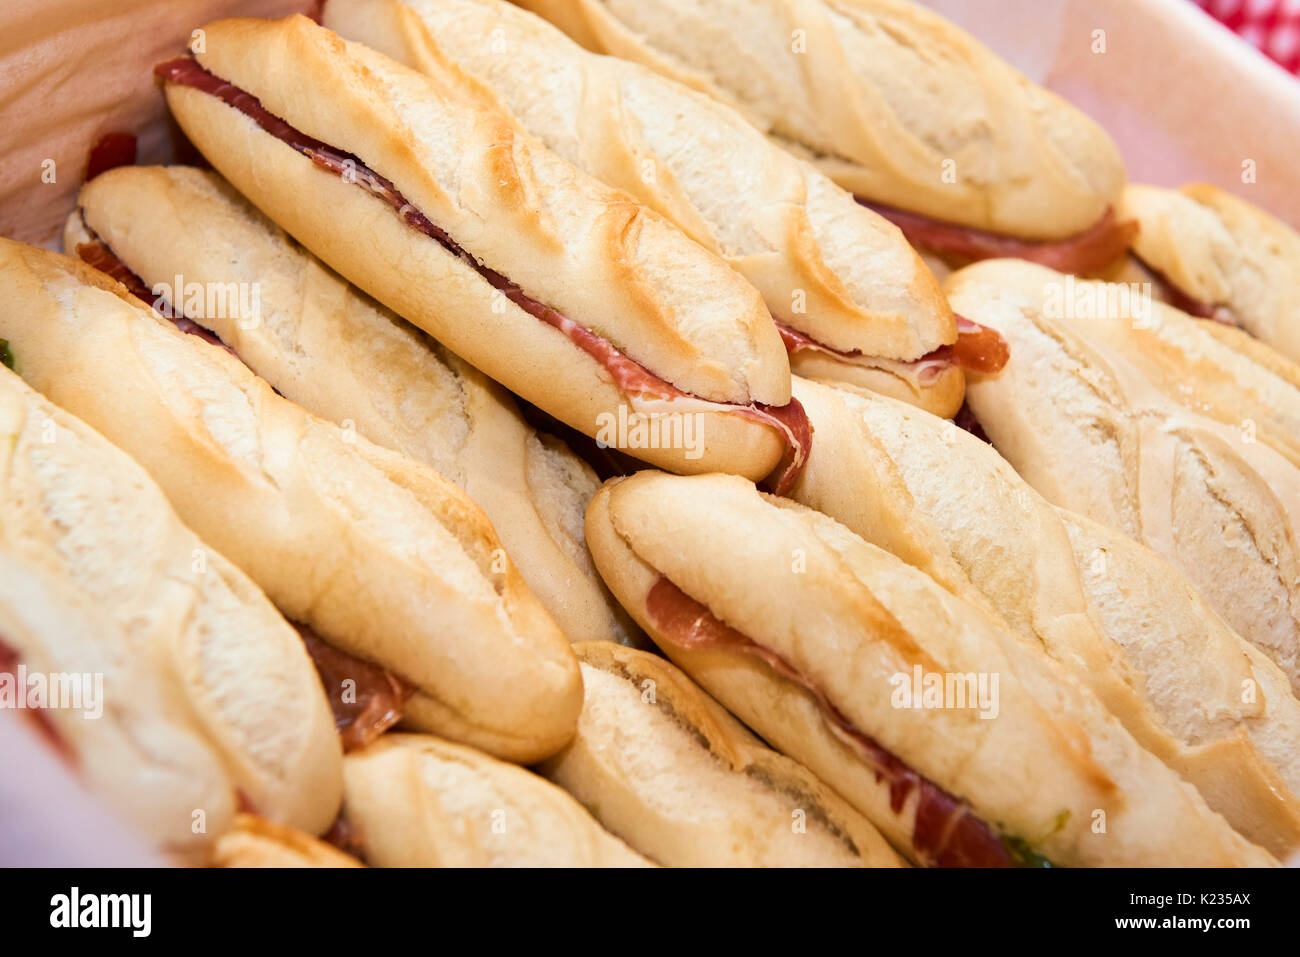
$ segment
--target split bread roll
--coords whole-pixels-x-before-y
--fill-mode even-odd
[[[954,425],[884,397],[797,380],[794,389],[814,423],[819,439],[792,496],[930,575],[953,594],[997,615],[1032,647],[1042,649],[1092,691],[1139,743],[1184,777],[1241,833],[1281,857],[1300,846],[1300,706],[1283,671],[1214,613],[1183,575],[1146,547],[1079,516],[1057,510],[1026,484],[993,448]]]
[[[606,831],[566,792],[523,768],[493,759],[472,749],[424,735],[388,734],[345,758],[344,819],[358,841],[361,855],[370,865],[386,867],[640,867],[653,865]]]
[[[1215,314],[1236,324],[1296,362],[1300,362],[1300,234],[1253,205],[1212,185],[1197,182],[1175,190],[1132,184],[1125,189],[1121,204],[1122,216],[1137,220],[1141,228],[1131,247],[1134,254],[1180,294],[1208,315]]]
[[[776,321],[848,357],[822,349],[797,349],[789,357],[794,371],[813,374],[804,367],[903,399],[943,416],[954,414],[961,405],[964,377],[956,364],[925,372],[911,362],[957,340],[957,325],[938,284],[896,226],[863,206],[810,165],[779,149],[731,108],[629,61],[590,54],[543,20],[500,0],[331,0],[323,21],[327,27],[437,78],[463,71],[479,84],[485,104],[511,115],[531,134],[568,161],[665,216],[707,249],[723,258],[759,290]]]
[[[342,791],[340,746],[321,685],[298,636],[247,577],[183,525],[160,490],[138,465],[83,423],[38,395],[7,369],[0,369],[0,656],[29,674],[86,676],[80,699],[41,711],[86,782],[160,850],[195,864],[204,861],[214,839],[227,829],[241,800],[268,818],[314,833],[327,830],[337,813]]]
[[[295,829],[280,826],[252,814],[241,814],[236,817],[234,826],[219,839],[216,845],[213,862],[214,866],[233,868],[352,868],[364,866],[359,861],[325,842]]]
[[[1109,320],[1064,320],[1057,298],[1068,277],[1016,263],[990,261],[954,273],[946,284],[956,309],[997,330],[1010,342],[1012,359],[998,377],[972,380],[968,403],[996,448],[1030,485],[1051,502],[1146,544],[1181,570],[1233,629],[1265,653],[1286,673],[1294,691],[1300,693],[1300,470],[1250,430],[1224,424],[1175,403],[1169,396],[1177,381],[1159,386],[1110,345],[1101,329]],[[1223,372],[1217,387],[1231,389],[1233,372]],[[1203,389],[1189,377],[1191,394]]]
[[[574,740],[538,770],[578,799],[608,829],[648,858],[673,867],[897,867],[901,862],[873,825],[800,765],[766,747],[671,663],[656,655],[600,640],[574,646],[583,671],[585,703]]]
[[[953,596],[923,573],[864,541],[830,518],[785,499],[765,495],[735,476],[679,477],[643,472],[606,483],[587,512],[587,534],[598,567],[617,597],[676,664],[769,743],[805,766],[867,816],[895,846],[919,863],[1002,866],[1046,861],[1063,866],[1272,865],[1271,855],[1242,838],[1187,784],[1135,741],[1093,695],[1052,660],[977,607]],[[938,702],[907,700],[917,669],[953,686],[953,696]],[[961,675],[975,700],[956,696]]]
[[[124,167],[104,173],[85,186],[65,231],[64,248],[70,254],[98,240],[151,290],[157,286],[170,292],[172,310],[206,327],[282,395],[310,411],[430,467],[460,487],[484,510],[525,581],[572,642],[612,636],[628,641],[634,629],[596,574],[582,536],[583,513],[600,480],[563,442],[532,430],[504,389],[337,276],[297,244],[215,174],[186,167]],[[219,291],[219,300],[176,289],[178,276],[184,285],[200,284],[197,292]]]
[[[572,735],[583,696],[577,664],[562,633],[523,583],[482,512],[455,486],[425,467],[320,420],[282,398],[228,353],[174,327],[102,274],[74,259],[0,240],[0,286],[15,306],[0,321],[0,336],[9,340],[19,370],[27,382],[104,433],[151,472],[183,519],[259,584],[282,613],[358,658],[383,666],[416,691],[404,708],[407,722],[521,761],[537,760],[559,749]]]
[[[1089,229],[1118,201],[1126,177],[1118,149],[1099,125],[1055,95],[1035,85],[955,25],[919,5],[898,0],[552,0],[519,0],[520,5],[545,17],[588,48],[639,62],[740,109],[757,127],[813,161],[834,181],[861,197],[940,220],[1029,240],[1059,240]]]
[[[328,265],[504,386],[585,435],[600,438],[620,415],[659,410],[698,413],[699,447],[669,441],[634,453],[661,467],[693,471],[729,470],[760,479],[777,469],[787,449],[786,434],[765,410],[789,405],[789,368],[784,347],[759,294],[721,260],[702,249],[664,219],[587,175],[517,130],[510,118],[484,107],[462,89],[433,80],[298,16],[280,20],[223,20],[204,26],[204,46],[195,58],[161,66],[169,106],[187,135],[230,183]],[[247,108],[265,110],[264,126],[216,94],[222,91]],[[302,149],[268,132],[269,125]]]

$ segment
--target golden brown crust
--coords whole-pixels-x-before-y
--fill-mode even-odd
[[[290,239],[214,173],[183,167],[125,167],[102,174],[84,188],[64,236],[69,253],[85,238],[82,219],[149,288],[160,282],[176,297],[175,277],[227,294],[210,304],[200,295],[189,316],[216,333],[251,368],[288,399],[325,418],[434,469],[466,491],[483,508],[525,580],[572,641],[628,636],[632,626],[599,581],[581,537],[582,512],[600,481],[573,452],[557,441],[544,445],[505,390],[344,281]]]
[[[470,267],[400,221],[382,201],[320,168],[212,97],[185,87],[168,87],[167,100],[189,134],[223,175],[273,220],[348,279],[513,392],[581,432],[595,437],[606,415],[616,421],[620,411],[633,409],[603,367],[562,334],[504,299]],[[772,429],[727,413],[702,413],[698,419],[702,442],[702,456],[690,459],[680,448],[636,450],[639,458],[661,467],[688,472],[729,470],[760,480],[779,463],[783,442]],[[357,223],[368,223],[364,255],[357,248]],[[264,186],[257,187],[267,168],[274,170]],[[330,214],[330,224],[317,223],[318,216]]]
[[[649,858],[670,866],[740,867],[769,866],[899,866],[899,859],[872,825],[805,769],[764,746],[674,666],[658,656],[605,642],[589,642],[574,646],[583,666],[585,703],[575,740],[541,766],[541,773],[573,794],[609,829]]]
[[[1095,122],[1053,94],[1034,85],[970,36],[921,5],[897,0],[661,0],[652,5],[636,0],[520,0],[520,5],[547,18],[591,49],[640,62],[742,110],[754,124],[803,156],[812,157],[829,177],[856,194],[945,221],[1034,240],[1062,239],[1090,228],[1119,197],[1126,177],[1117,147]]]
[[[643,867],[651,864],[607,832],[567,793],[524,768],[496,760],[480,752],[426,735],[386,734],[362,750],[350,753],[344,760],[344,815],[367,863],[382,867]]]
[[[510,277],[531,295],[569,315],[685,391],[714,401],[787,403],[788,365],[778,335],[757,293],[721,261],[705,253],[659,217],[585,175],[514,129],[510,121],[365,48],[349,45],[302,17],[278,21],[222,21],[208,26],[203,66],[259,96],[267,108],[304,131],[365,159],[479,260]],[[533,318],[501,295],[469,265],[401,222],[381,200],[327,172],[209,95],[169,84],[168,101],[187,133],[233,184],[323,260],[489,375],[586,434],[595,435],[599,412],[616,412],[623,398],[604,369],[557,330]],[[645,458],[678,469],[727,466],[761,478],[781,457],[781,440],[771,428],[722,414],[708,416],[706,461],[687,459],[680,449],[650,450]]]
[[[626,60],[591,55],[541,19],[496,0],[339,0],[326,8],[325,25],[424,72],[480,91],[486,103],[512,115],[523,127],[569,161],[662,214],[746,276],[763,295],[771,313],[818,340],[841,350],[912,360],[956,339],[956,324],[937,283],[895,226],[861,205],[811,167],[771,143],[733,110]]]
[[[558,749],[571,736],[582,701],[577,665],[564,637],[524,584],[482,512],[463,492],[430,470],[317,419],[278,395],[228,353],[178,331],[97,271],[74,260],[11,242],[0,244],[0,277],[15,300],[25,304],[3,323],[28,381],[55,401],[78,412],[137,459],[162,486],[184,520],[249,574],[288,617],[301,621],[349,652],[390,669],[418,690],[407,711],[409,720],[514,759],[534,761]]]
[[[588,511],[588,540],[608,585],[653,638],[662,640],[644,605],[649,588],[661,573],[731,626],[759,642],[806,676],[849,721],[922,774],[971,803],[979,814],[1058,864],[1272,864],[1270,855],[1241,839],[1192,789],[1133,740],[1099,702],[1051,661],[976,608],[951,596],[925,575],[866,543],[830,519],[785,500],[762,496],[744,482],[724,476],[682,478],[646,472],[605,485]],[[850,749],[828,730],[809,694],[754,659],[728,651],[688,650],[664,641],[669,657],[763,737],[808,767],[863,811],[899,847],[911,838],[862,761],[845,760]],[[999,676],[998,720],[982,721],[972,709],[896,709],[883,683],[894,673],[910,673],[915,664],[944,673],[993,672]],[[1107,832],[1093,831],[1103,811]]]

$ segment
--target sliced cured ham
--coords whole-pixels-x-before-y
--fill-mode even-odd
[[[690,597],[665,576],[658,577],[646,598],[646,610],[660,638],[686,649],[727,650],[756,657],[785,678],[806,689],[816,698],[828,727],[856,751],[878,781],[889,786],[891,811],[901,814],[910,797],[916,797],[912,839],[913,849],[927,865],[945,867],[1013,867],[1032,862],[993,827],[979,818],[968,805],[916,771],[866,733],[857,728],[805,676],[778,655],[718,619],[706,606]]]
[[[1099,270],[1125,255],[1139,227],[1135,221],[1119,221],[1111,208],[1089,229],[1063,240],[1051,241],[1033,241],[941,221],[919,214],[870,202],[858,196],[859,202],[888,219],[900,228],[910,243],[964,262],[998,258],[1015,258],[1028,260],[1066,273],[1085,274]]]
[[[520,308],[560,331],[604,367],[636,408],[638,400],[652,400],[658,412],[732,412],[778,430],[786,443],[786,451],[778,467],[767,480],[766,485],[776,494],[784,494],[794,483],[807,457],[813,431],[799,403],[793,400],[783,408],[761,404],[737,405],[702,399],[679,390],[618,349],[613,343],[527,294],[507,278],[481,263],[405,198],[393,183],[367,166],[359,157],[345,153],[301,132],[266,110],[255,96],[219,78],[187,56],[159,65],[154,72],[166,81],[191,87],[215,97],[253,119],[261,128],[323,167],[366,190],[390,205],[405,224],[429,236],[475,269]]]

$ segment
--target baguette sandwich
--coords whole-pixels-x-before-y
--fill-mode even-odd
[[[1300,362],[1300,236],[1290,227],[1242,199],[1209,184],[1194,183],[1177,190],[1130,184],[1124,191],[1120,208],[1122,217],[1138,222],[1140,229],[1130,247],[1141,278],[1155,282],[1164,298],[1187,313],[1239,327],[1295,362]]]
[[[1095,696],[1040,650],[1033,648],[980,608],[955,597],[918,569],[867,543],[832,519],[790,501],[763,495],[738,476],[676,477],[649,471],[605,484],[588,509],[586,533],[599,569],[616,596],[677,665],[770,744],[801,763],[868,817],[893,845],[919,864],[958,866],[1062,865],[1067,866],[1271,866],[1272,856],[1236,833],[1191,787],[1136,742]]]
[[[382,867],[644,867],[652,864],[605,831],[575,800],[559,788],[523,768],[494,759],[475,750],[425,735],[390,734],[347,756],[344,762],[345,795],[342,821],[349,841],[367,863]]]
[[[578,431],[664,467],[694,472],[726,469],[786,488],[807,453],[806,420],[790,399],[788,361],[779,334],[756,289],[658,215],[585,174],[519,131],[508,117],[484,107],[464,86],[429,78],[298,16],[277,21],[223,20],[205,26],[192,56],[158,66],[170,108],[185,133],[231,184],[329,266],[507,388]],[[667,415],[671,434],[648,442],[632,436],[636,424]]]
[[[1011,342],[1013,358],[999,376],[971,383],[969,406],[993,444],[1029,484],[1053,504],[1082,515],[1147,545],[1183,572],[1231,627],[1270,657],[1286,673],[1294,691],[1300,692],[1300,472],[1287,453],[1295,439],[1268,426],[1287,421],[1283,405],[1270,410],[1267,395],[1284,396],[1288,387],[1260,364],[1253,373],[1242,363],[1217,365],[1209,338],[1186,352],[1204,363],[1196,375],[1164,379],[1155,347],[1178,341],[1174,335],[1152,336],[1151,355],[1135,357],[1132,346],[1116,350],[1110,340],[1135,325],[1122,295],[1105,304],[1106,318],[1068,318],[1061,293],[1074,279],[1018,263],[990,262],[970,267],[952,275],[946,284],[955,305],[999,330]],[[1165,316],[1176,333],[1178,314],[1153,303],[1152,316]],[[1231,421],[1232,395],[1240,395],[1240,420]],[[1177,398],[1183,392],[1206,399],[1186,402]],[[1236,351],[1220,350],[1234,360]]]
[[[521,0],[520,5],[549,19],[589,49],[637,61],[740,109],[761,130],[792,151],[816,163],[831,179],[898,225],[913,244],[957,263],[993,257],[1023,257],[1069,272],[1087,272],[1123,257],[1135,228],[1115,215],[1126,177],[1117,147],[1097,124],[1057,96],[1033,84],[969,35],[922,5],[901,0]]]
[[[90,423],[143,465],[164,490],[183,520],[257,582],[285,616],[356,658],[386,670],[412,691],[403,711],[411,726],[463,740],[512,759],[537,760],[559,749],[573,733],[582,699],[578,666],[562,634],[522,581],[482,512],[460,490],[433,471],[311,415],[280,396],[224,350],[182,332],[102,273],[74,259],[0,239],[0,287],[14,306],[0,321],[0,336],[8,340],[19,372],[33,387]]]
[[[952,415],[961,404],[964,366],[994,372],[1000,354],[994,337],[954,317],[935,280],[897,228],[861,205],[812,166],[774,145],[731,108],[629,61],[591,54],[541,19],[500,0],[334,0],[325,11],[324,25],[437,78],[465,73],[480,87],[485,105],[509,114],[529,133],[570,162],[655,210],[730,264],[760,291],[781,332],[795,373],[843,380],[901,398],[942,416]]]
[[[1282,670],[1213,612],[1184,576],[1152,551],[1118,533],[1056,508],[1031,489],[989,445],[949,423],[884,397],[797,380],[794,389],[818,431],[819,441],[791,497],[836,519],[861,536],[925,572],[955,595],[997,615],[1031,647],[1041,648],[1097,696],[1139,743],[1184,777],[1243,834],[1280,857],[1300,847],[1300,706]]]
[[[633,629],[595,573],[582,536],[582,514],[600,482],[590,468],[560,441],[532,430],[504,389],[324,267],[215,174],[184,167],[126,167],[106,172],[84,187],[65,230],[64,249],[120,279],[175,320],[195,323],[214,335],[282,395],[318,415],[438,471],[465,491],[485,512],[526,583],[572,641],[611,637],[628,640]]]
[[[899,858],[867,820],[797,763],[767,748],[679,670],[659,656],[602,641],[575,645],[584,677],[584,708],[574,740],[538,770],[578,799],[608,829],[651,860],[674,867],[900,867]]]
[[[342,792],[341,751],[321,685],[296,634],[248,578],[182,524],[161,491],[139,466],[86,425],[41,397],[7,369],[0,369],[0,656],[0,703],[36,720],[58,753],[159,851],[188,863],[202,863],[242,805],[272,820],[317,834],[326,830],[336,816]]]

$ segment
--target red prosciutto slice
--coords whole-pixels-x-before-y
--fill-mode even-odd
[[[109,132],[100,137],[90,149],[87,161],[86,181],[90,181],[107,170],[135,164],[137,155],[137,139],[135,135],[127,132]]]
[[[345,752],[363,748],[400,721],[404,705],[415,689],[384,668],[355,657],[328,644],[305,625],[295,623],[324,686]],[[354,682],[351,686],[344,686],[346,681]]]
[[[827,724],[854,747],[877,781],[888,782],[892,812],[899,814],[912,793],[917,797],[911,845],[927,865],[943,867],[1013,867],[1022,863],[998,833],[959,798],[930,781],[849,721],[806,677],[775,653],[719,620],[707,607],[689,596],[664,576],[658,577],[646,598],[647,613],[663,639],[682,648],[728,650],[757,657],[779,674],[811,692],[818,701]]]
[[[1027,260],[1067,273],[1089,273],[1103,268],[1126,254],[1130,243],[1137,233],[1139,225],[1134,221],[1119,222],[1110,206],[1098,222],[1085,231],[1059,241],[1034,241],[945,222],[919,214],[870,202],[858,196],[858,201],[897,225],[910,243],[965,262],[997,258],[1014,258]]]

